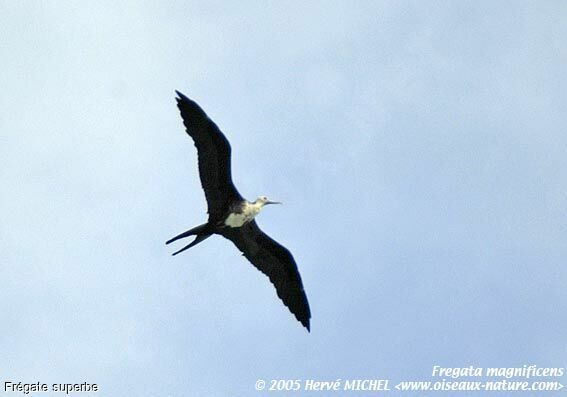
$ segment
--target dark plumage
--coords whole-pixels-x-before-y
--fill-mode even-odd
[[[172,255],[175,255],[197,244],[214,234],[218,234],[232,241],[243,254],[256,268],[269,277],[282,301],[302,324],[309,330],[311,314],[298,269],[293,257],[288,250],[264,233],[253,218],[265,204],[276,204],[263,196],[253,203],[248,202],[241,196],[232,182],[231,173],[231,148],[227,139],[216,125],[195,102],[176,91],[178,95],[177,104],[187,132],[193,140],[197,149],[200,178],[208,206],[208,221],[169,240],[166,244],[188,236],[196,236],[195,240]]]

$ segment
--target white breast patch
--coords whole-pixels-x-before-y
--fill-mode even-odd
[[[228,226],[235,228],[236,227],[240,227],[249,222],[253,220],[255,216],[259,213],[261,209],[261,205],[253,203],[246,203],[243,208],[242,213],[231,213],[227,218],[224,223]]]
[[[241,227],[247,221],[246,217],[247,218],[245,214],[237,214],[231,213],[227,218],[225,221],[225,225],[232,227]]]

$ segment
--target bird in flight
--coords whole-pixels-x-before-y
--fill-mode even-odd
[[[261,230],[254,219],[266,205],[282,203],[270,200],[265,196],[261,196],[251,203],[242,197],[232,182],[231,171],[231,148],[229,142],[217,126],[206,114],[198,104],[176,90],[178,96],[176,100],[188,135],[192,138],[197,149],[199,173],[202,187],[204,191],[208,208],[208,221],[176,236],[166,242],[168,244],[185,237],[196,236],[192,242],[172,255],[176,255],[194,246],[214,234],[220,235],[232,241],[248,260],[259,270],[266,275],[275,287],[278,296],[305,328],[310,332],[310,308],[296,263],[290,251],[271,238]]]

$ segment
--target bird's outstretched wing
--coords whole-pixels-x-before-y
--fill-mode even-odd
[[[301,323],[309,330],[311,315],[309,305],[298,269],[294,259],[289,250],[278,243],[263,232],[254,220],[239,228],[224,228],[220,233],[226,238],[232,241],[243,254],[253,265],[267,276],[274,285],[278,295],[283,302]]]
[[[199,105],[176,90],[177,96],[177,104],[187,132],[193,140],[198,152],[198,161],[200,178],[207,202],[209,217],[215,220],[220,219],[226,212],[231,202],[244,200],[233,184],[231,176],[231,148],[229,142],[217,126],[206,114]]]

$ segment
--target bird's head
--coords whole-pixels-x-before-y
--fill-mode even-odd
[[[270,204],[282,204],[281,202],[271,201],[265,196],[259,196],[256,201],[256,203],[258,203],[262,206]]]

